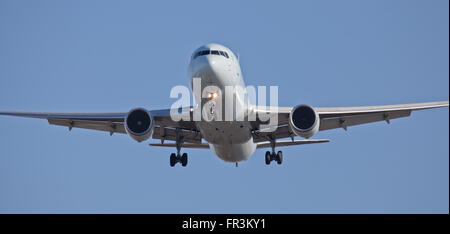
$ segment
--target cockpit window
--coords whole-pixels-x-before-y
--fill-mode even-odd
[[[196,53],[193,57],[193,59],[194,59],[200,56],[209,55],[209,54],[223,56],[227,58],[229,58],[228,54],[227,53],[223,51],[213,50],[202,50],[204,51],[200,51]]]

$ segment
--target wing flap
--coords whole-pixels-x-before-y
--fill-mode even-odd
[[[278,127],[275,132],[263,132],[258,130],[253,132],[253,138],[255,143],[263,142],[269,140],[273,137],[273,138],[278,139],[284,138],[291,137],[292,133],[289,126],[288,125],[284,125]]]
[[[79,128],[95,130],[104,131],[109,132],[112,136],[112,133],[119,133],[126,134],[126,132],[123,123],[114,122],[108,121],[93,121],[89,120],[67,119],[55,119],[49,118],[48,120],[49,124],[61,126],[65,126],[69,128],[70,131],[73,128]]]
[[[390,124],[390,120],[393,119],[405,117],[410,116],[411,112],[410,110],[401,110],[403,111],[383,112],[361,115],[354,115],[337,117],[329,118],[321,118],[320,126],[319,131],[341,128],[347,130],[347,127],[352,126],[370,123],[374,122],[385,121]]]
[[[167,140],[176,141],[177,137],[177,131],[176,129],[168,128],[155,127],[152,138],[155,139]],[[183,142],[194,143],[201,143],[202,136],[200,132],[180,129],[178,133],[180,137],[181,137]]]

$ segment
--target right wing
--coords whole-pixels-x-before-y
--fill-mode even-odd
[[[49,124],[68,127],[69,131],[73,128],[79,128],[109,132],[109,134],[118,133],[127,134],[124,125],[124,121],[128,112],[114,112],[92,113],[83,113],[79,112],[73,113],[51,112],[38,112],[16,111],[0,111],[0,115],[30,118],[46,119]],[[175,140],[177,135],[181,136],[185,142],[192,143],[201,143],[202,136],[193,121],[173,121],[170,115],[171,109],[161,109],[159,110],[151,110],[149,111],[155,122],[155,127],[152,137],[153,139],[168,140]],[[192,107],[186,107],[179,110],[179,115],[192,114]]]
[[[49,123],[53,125],[66,126],[70,130],[75,127],[76,128],[80,128],[104,131],[110,132],[111,136],[114,133],[126,133],[123,123],[126,116],[127,112],[117,112],[95,113],[80,113],[82,112],[74,113],[48,112],[37,112],[15,111],[0,111],[0,115],[5,115],[10,116],[30,118],[46,119]]]

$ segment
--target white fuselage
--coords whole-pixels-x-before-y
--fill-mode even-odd
[[[245,86],[238,60],[232,51],[225,47],[217,44],[208,44],[197,49],[191,59],[188,70],[188,74],[192,89],[194,77],[201,79],[201,88],[203,95],[199,93],[193,92],[195,100],[201,100],[201,105],[197,105],[195,108],[201,108],[213,98],[207,97],[207,89],[203,91],[205,87],[210,86],[216,87],[220,89],[222,100],[222,113],[230,113],[234,113],[231,119],[225,119],[225,114],[223,114],[221,120],[217,120],[207,121],[202,117],[201,121],[196,121],[196,125],[203,137],[209,144],[212,151],[221,159],[228,162],[238,162],[246,160],[255,152],[256,145],[253,141],[251,130],[251,124],[247,121],[239,121],[238,115],[245,115],[247,111],[246,101],[242,100],[242,95],[238,94],[236,90],[244,90]],[[198,56],[194,56],[200,51],[217,51],[226,52],[226,56],[221,54],[209,54]],[[232,95],[225,95],[225,86],[236,88]],[[210,108],[205,112],[218,113],[216,109],[212,110]],[[228,101],[233,105],[224,105]]]

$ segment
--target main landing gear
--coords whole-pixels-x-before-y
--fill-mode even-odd
[[[176,132],[177,133],[176,138],[176,145],[177,153],[172,153],[170,156],[170,166],[173,167],[174,167],[176,163],[180,162],[183,167],[187,167],[186,166],[188,162],[188,157],[187,153],[183,153],[181,156],[180,151],[182,146],[183,138],[184,137],[180,136],[180,131],[178,128]]]
[[[282,151],[278,151],[275,155],[275,151],[272,152],[272,153],[269,151],[267,151],[265,155],[265,161],[266,165],[269,165],[271,161],[277,161],[278,164],[282,164],[283,158],[283,156]]]
[[[183,167],[185,167],[187,165],[188,161],[188,157],[187,153],[183,153],[180,157],[180,154],[178,154],[172,153],[170,156],[170,166],[173,167],[174,167],[176,163],[180,162]]]
[[[266,152],[265,157],[265,161],[266,165],[269,165],[271,161],[276,161],[278,165],[279,164],[282,164],[283,158],[283,156],[282,151],[277,151],[279,152],[275,153],[276,140],[275,140],[276,138],[272,136],[270,139],[271,146],[272,150],[272,152],[268,151]]]

